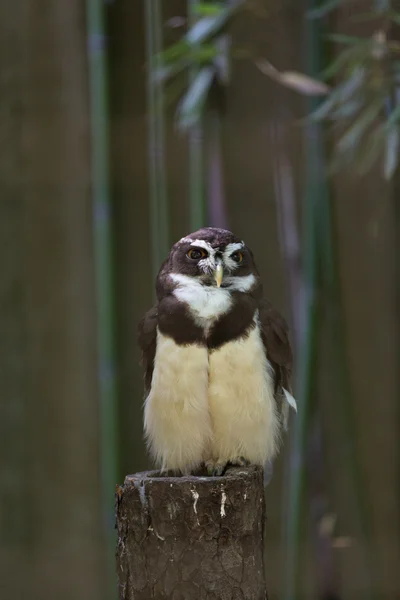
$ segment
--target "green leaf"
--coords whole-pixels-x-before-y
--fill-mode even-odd
[[[366,44],[370,43],[370,38],[364,38],[355,36],[351,36],[342,34],[326,34],[325,38],[337,43],[347,45]]]
[[[231,6],[224,8],[218,15],[204,17],[195,23],[185,36],[186,43],[190,45],[199,45],[218,33],[222,29],[241,6],[243,4],[243,0],[236,0]]]
[[[187,65],[187,60],[182,60],[171,65],[167,65],[154,69],[151,76],[151,81],[154,83],[158,83],[165,82],[172,78],[184,70]]]
[[[321,103],[316,110],[311,113],[307,118],[306,121],[313,122],[317,122],[327,118],[329,114],[334,107],[338,97],[338,93],[335,89],[330,95],[327,100]]]
[[[389,18],[393,21],[398,24],[400,24],[400,13],[393,11],[389,13]]]
[[[368,144],[363,145],[365,146],[359,150],[359,165],[357,169],[359,174],[363,175],[367,173],[375,162],[382,156],[383,146],[383,139],[374,134],[370,136],[369,135]]]
[[[156,82],[166,81],[189,66],[189,62],[200,64],[212,61],[218,54],[218,49],[215,44],[202,44],[201,46],[191,47],[185,44],[185,51],[182,53],[182,45],[180,48],[176,48],[168,54],[166,54],[172,47],[160,56],[161,60],[160,63],[168,63],[154,70],[153,75],[153,80]]]
[[[350,99],[361,85],[364,77],[364,70],[359,69],[354,71],[354,74],[347,80],[338,85],[330,94],[326,101],[321,104],[309,117],[309,121],[319,121],[325,118],[331,118],[335,119],[346,116],[346,111],[352,116],[355,106],[353,102],[351,108],[345,108]],[[361,101],[357,101],[358,108],[361,108]]]
[[[366,72],[365,68],[361,67],[356,67],[353,71],[348,79],[343,82],[340,86],[340,101],[343,103],[347,102],[354,94],[358,90],[362,87],[363,83],[365,82]]]
[[[397,126],[391,129],[388,133],[386,139],[385,149],[384,166],[384,173],[385,179],[389,180],[392,176],[396,169],[399,161],[399,148],[400,136],[399,127]]]
[[[161,62],[168,63],[174,62],[184,57],[190,52],[190,47],[185,39],[181,39],[181,40],[174,44],[170,46],[158,55],[156,56]]]
[[[329,79],[338,73],[341,69],[345,67],[346,65],[354,55],[354,48],[352,47],[341,52],[336,59],[332,61],[330,65],[326,69],[325,68],[321,74],[322,79]]]
[[[208,2],[206,3],[202,3],[196,4],[193,8],[193,14],[200,16],[212,16],[219,15],[222,11],[224,9],[224,5],[220,3],[214,3]]]
[[[354,22],[367,22],[372,20],[376,21],[377,17],[376,11],[371,11],[373,12],[360,13],[353,15],[349,16],[349,21]]]
[[[375,0],[374,5],[375,11],[382,14],[382,13],[386,14],[389,10],[390,8],[391,0]]]
[[[175,104],[178,99],[182,96],[184,92],[187,88],[187,78],[184,73],[180,73],[174,80],[170,82],[164,91],[164,99],[166,107],[171,107],[171,105]]]
[[[362,103],[361,100],[353,100],[345,103],[336,108],[331,114],[330,117],[333,120],[337,120],[342,119],[340,120],[348,119],[357,115],[360,111],[362,107]]]
[[[199,121],[204,110],[207,98],[216,73],[215,67],[207,66],[201,69],[193,80],[186,93],[182,99],[177,110],[177,119],[180,129],[186,130]]]
[[[376,102],[364,109],[360,116],[355,122],[347,131],[340,140],[337,145],[337,149],[340,151],[346,151],[356,147],[359,143],[363,135],[367,129],[379,115],[383,106],[383,102]]]
[[[395,125],[400,121],[400,104],[397,104],[397,105],[392,111],[389,115],[384,125],[384,130],[387,132]]]
[[[193,48],[189,57],[193,61],[199,63],[209,62],[213,59],[218,56],[219,52],[215,44],[202,44],[201,46]]]
[[[314,19],[319,18],[324,16],[341,5],[343,0],[330,0],[322,5],[307,12],[307,18]]]

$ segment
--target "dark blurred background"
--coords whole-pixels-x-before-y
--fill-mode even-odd
[[[19,0],[0,4],[0,353],[1,598],[35,600],[107,600],[115,597],[113,493],[126,474],[150,468],[142,437],[142,380],[136,334],[138,320],[153,302],[156,268],[171,244],[201,224],[226,226],[242,237],[255,253],[268,298],[284,314],[291,326],[296,362],[294,391],[299,408],[267,489],[266,570],[270,598],[400,599],[399,396],[399,173],[387,182],[376,164],[361,178],[350,168],[327,178],[318,125],[307,129],[301,121],[316,101],[265,76],[251,59],[253,52],[266,58],[278,69],[314,73],[321,67],[320,26],[304,17],[311,4],[305,0],[259,1],[229,22],[226,32],[234,47],[229,84],[213,88],[202,122],[184,132],[177,123],[174,103],[168,103],[164,118],[156,122],[151,115],[147,66],[161,31],[166,46],[177,41],[185,30],[189,3],[182,0],[47,1]],[[345,2],[324,25],[345,32],[349,27],[349,11]],[[371,31],[369,22],[351,26],[359,36]],[[202,174],[196,180],[196,155]],[[154,191],[155,178],[163,188]]]

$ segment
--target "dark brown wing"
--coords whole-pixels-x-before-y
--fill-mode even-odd
[[[293,357],[288,332],[288,326],[282,315],[267,301],[263,300],[260,307],[259,314],[260,324],[262,337],[268,360],[273,368],[275,376],[275,393],[281,395],[282,387],[291,393],[291,377]]]
[[[154,362],[156,349],[158,307],[155,306],[144,315],[139,324],[138,329],[138,340],[140,348],[142,352],[142,364],[144,371],[144,379],[145,395],[147,396],[150,390],[152,377],[154,366]]]

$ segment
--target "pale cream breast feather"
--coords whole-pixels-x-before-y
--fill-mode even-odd
[[[164,469],[176,469],[189,472],[200,464],[204,457],[205,449],[209,443],[211,433],[208,400],[208,353],[206,348],[195,345],[178,345],[171,339],[158,331],[156,353],[150,393],[145,401],[144,420],[145,432],[151,454],[157,463]]]
[[[228,342],[210,354],[209,363],[209,381],[208,394],[212,427],[212,459],[218,462],[225,462],[242,455],[255,464],[262,464],[276,454],[279,438],[279,422],[274,395],[274,386],[272,370],[268,361],[257,324],[246,337]]]
[[[157,346],[151,390],[145,402],[145,431],[151,453],[161,467],[167,469],[177,469],[187,472],[199,466],[202,461],[211,459],[219,463],[242,456],[256,464],[263,464],[275,455],[278,443],[279,424],[274,397],[273,375],[264,350],[257,322],[256,326],[242,339],[229,342],[209,353],[206,347],[195,345],[180,345],[157,331]]]

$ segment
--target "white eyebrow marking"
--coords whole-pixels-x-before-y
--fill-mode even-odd
[[[243,248],[245,243],[241,242],[239,243],[232,243],[227,245],[224,251],[224,263],[226,267],[232,271],[236,270],[240,265],[240,264],[234,261],[231,257],[233,253]]]
[[[215,251],[209,243],[203,240],[193,240],[190,245],[200,247],[204,249],[208,252],[210,256],[214,256],[215,255]]]
[[[236,251],[241,249],[244,247],[244,243],[242,242],[238,243],[232,243],[227,245],[224,252],[224,255],[229,255]]]

